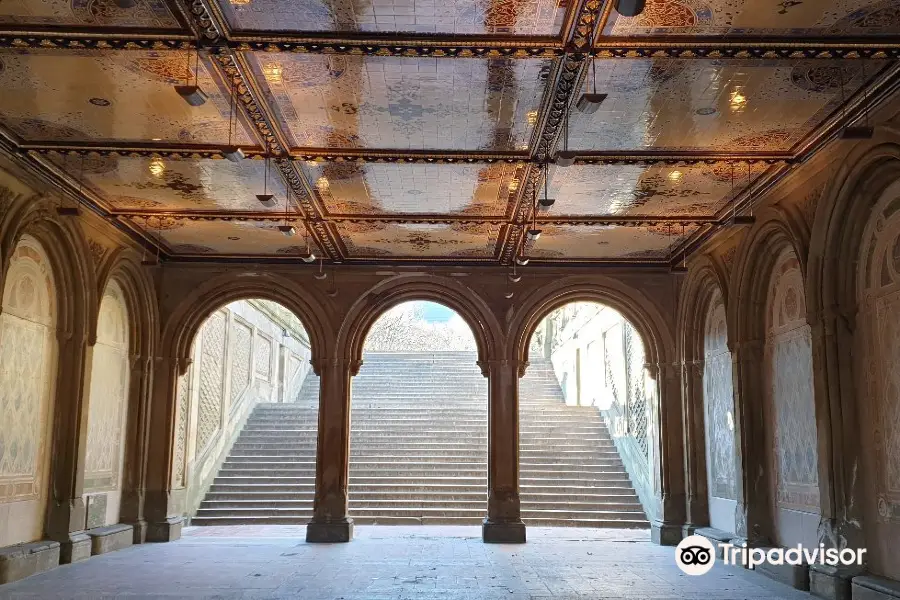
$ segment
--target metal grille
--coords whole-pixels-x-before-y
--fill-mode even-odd
[[[627,408],[626,412],[628,433],[642,449],[646,456],[648,452],[648,406],[646,401],[644,377],[644,365],[645,361],[643,348],[638,334],[631,325],[626,323],[624,329],[624,343],[627,389]]]

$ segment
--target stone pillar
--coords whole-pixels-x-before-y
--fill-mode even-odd
[[[819,541],[829,548],[866,548],[866,542],[862,524],[864,520],[861,499],[864,493],[860,475],[859,434],[857,407],[853,400],[854,386],[850,348],[855,348],[852,325],[842,316],[829,311],[818,318],[811,328],[813,354],[812,358],[818,442],[819,469],[818,473],[821,503],[821,521],[819,527]],[[838,600],[849,599],[851,595],[851,578],[864,572],[862,567],[831,567],[813,564],[810,568],[810,591],[817,596]]]
[[[307,528],[306,542],[349,542],[353,537],[353,521],[348,516],[348,497],[351,379],[358,373],[362,361],[336,359],[321,362],[315,370],[320,377],[320,393],[317,444],[315,489],[313,517]]]
[[[93,347],[84,336],[65,332],[58,332],[58,372],[56,402],[54,414],[50,490],[47,519],[47,536],[60,543],[60,563],[70,563],[88,558],[91,553],[91,540],[84,532],[86,510],[83,498],[87,429],[87,401],[89,394]]]
[[[764,404],[766,400],[763,363],[764,359],[764,340],[751,340],[736,342],[732,351],[732,368],[735,411],[735,425],[736,471],[738,475],[735,490],[738,501],[735,518],[736,534],[739,542],[752,546],[768,546],[770,532],[767,524],[771,522],[769,472],[766,465],[765,438],[766,432]]]
[[[524,543],[526,539],[526,530],[520,514],[519,473],[519,401],[518,393],[519,379],[524,374],[526,363],[514,360],[490,360],[479,363],[483,374],[488,377],[489,430],[488,477],[488,514],[483,523],[482,533],[484,542],[512,543]]]
[[[146,357],[136,355],[132,360],[128,409],[128,420],[126,428],[125,457],[120,517],[121,522],[132,525],[134,529],[133,543],[143,543],[146,539],[147,524],[144,514],[145,491],[144,486],[147,464],[147,452],[149,441],[149,415],[153,376],[153,360]]]
[[[658,433],[650,439],[655,442],[657,451],[650,468],[655,470],[658,484],[659,513],[651,523],[651,538],[653,542],[662,545],[676,545],[681,541],[686,518],[685,509],[685,495],[683,463],[683,439],[682,420],[677,399],[680,395],[681,381],[681,370],[678,364],[663,364],[645,366],[656,383],[656,397],[652,407],[653,413],[658,418],[649,420],[651,425],[658,428]]]
[[[682,394],[683,426],[685,438],[684,450],[686,505],[686,520],[683,535],[691,535],[696,529],[709,526],[709,508],[706,457],[706,442],[703,377],[704,361],[685,361],[682,371]]]
[[[172,490],[172,464],[174,455],[178,378],[185,374],[191,361],[188,357],[156,357],[153,373],[154,386],[150,412],[150,429],[146,477],[145,518],[147,522],[146,540],[153,542],[173,541],[180,538],[185,506],[184,490]]]

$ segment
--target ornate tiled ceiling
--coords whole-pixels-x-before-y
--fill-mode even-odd
[[[252,0],[248,2],[229,0],[218,0],[217,5],[231,28],[237,31],[377,32],[390,33],[445,34],[463,35],[470,34],[501,34],[551,36],[559,33],[565,13],[565,4],[552,0],[539,0],[480,2],[473,0],[377,0],[373,2],[362,0]]]
[[[538,262],[672,264],[694,243],[750,205],[757,189],[770,185],[846,123],[859,118],[870,99],[885,97],[900,70],[900,7],[886,0],[648,0],[645,13],[634,19],[621,18],[605,0],[554,1],[304,0],[137,0],[133,8],[120,8],[115,0],[0,0],[0,146],[106,217],[170,259],[238,259],[296,261],[309,250],[331,262],[509,263],[521,252]],[[580,92],[595,85],[607,100],[590,116],[573,108]],[[191,107],[172,87],[196,81],[207,101]],[[575,166],[546,166],[562,147],[577,151]],[[544,193],[544,173],[553,209],[533,216],[534,201]],[[236,163],[224,159],[227,146],[241,146],[248,158]],[[535,226],[543,232],[538,241],[523,243],[523,230]],[[264,187],[276,200],[268,208],[256,199]],[[277,225],[295,224],[298,234],[286,238]]]

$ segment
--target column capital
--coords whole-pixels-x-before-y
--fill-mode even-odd
[[[478,360],[477,364],[480,368],[482,373],[485,377],[489,376],[491,372],[499,369],[510,368],[514,370],[519,378],[523,377],[527,368],[530,363],[526,360],[499,358],[489,358],[485,360]]]
[[[321,376],[327,369],[335,369],[342,370],[345,368],[349,370],[351,376],[357,376],[364,361],[361,359],[356,359],[343,357],[331,358],[319,358],[317,359],[311,358],[309,362],[312,367],[313,371],[316,375]]]

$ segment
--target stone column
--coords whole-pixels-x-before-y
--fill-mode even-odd
[[[519,405],[518,389],[519,379],[524,374],[526,363],[504,359],[479,362],[483,374],[488,377],[489,430],[488,477],[488,514],[483,523],[483,542],[514,543],[524,543],[526,539],[526,530],[520,514],[519,475]]]
[[[147,525],[144,514],[145,491],[143,483],[145,481],[147,464],[147,452],[149,441],[149,424],[150,397],[152,389],[152,373],[153,361],[143,356],[134,356],[131,361],[131,372],[125,448],[126,454],[124,465],[122,496],[120,514],[120,521],[134,527],[133,543],[143,543],[146,539]]]
[[[735,492],[738,501],[735,518],[737,541],[752,546],[764,546],[768,544],[769,530],[767,524],[771,523],[769,471],[766,466],[765,437],[766,432],[764,404],[766,400],[763,363],[764,359],[764,340],[751,340],[736,342],[732,351],[735,424],[736,471],[738,475]]]
[[[351,380],[358,372],[362,362],[345,359],[334,359],[320,362],[315,370],[320,377],[320,390],[313,517],[307,528],[306,542],[348,542],[353,538],[353,521],[348,516],[348,497]]]
[[[685,492],[683,472],[683,439],[682,420],[677,399],[681,388],[681,370],[679,365],[662,363],[657,365],[649,365],[645,366],[656,383],[656,396],[653,409],[658,418],[649,420],[651,425],[658,428],[658,434],[650,439],[656,443],[657,455],[650,467],[655,470],[659,485],[657,491],[659,503],[659,512],[656,519],[651,522],[651,538],[653,542],[662,545],[676,545],[681,541],[686,517],[685,512]]]
[[[696,529],[709,526],[709,506],[706,461],[706,435],[705,426],[703,376],[704,360],[685,361],[682,371],[682,391],[683,425],[685,440],[684,452],[686,501],[686,522],[683,535],[691,535]]]
[[[864,518],[861,499],[864,493],[860,475],[859,432],[857,407],[854,397],[855,384],[851,365],[852,355],[847,349],[855,348],[853,328],[846,318],[829,311],[819,317],[811,327],[813,355],[812,360],[818,443],[818,470],[821,504],[821,521],[819,527],[819,541],[829,548],[866,548],[866,541],[862,525]],[[824,598],[847,599],[851,598],[851,578],[864,572],[862,567],[831,567],[813,564],[810,568],[810,590],[816,595]]]
[[[191,361],[185,357],[164,357],[156,357],[153,377],[154,383],[150,414],[150,428],[146,482],[145,517],[147,524],[146,540],[153,542],[173,541],[179,539],[184,519],[185,490],[172,490],[172,464],[174,455],[178,378],[186,373]]]
[[[47,534],[50,539],[60,542],[60,563],[70,563],[89,558],[91,551],[90,539],[84,532],[86,510],[83,498],[87,429],[87,403],[90,387],[90,376],[93,348],[85,336],[58,331],[58,371],[56,401],[54,416],[51,466],[50,495],[48,501]]]

